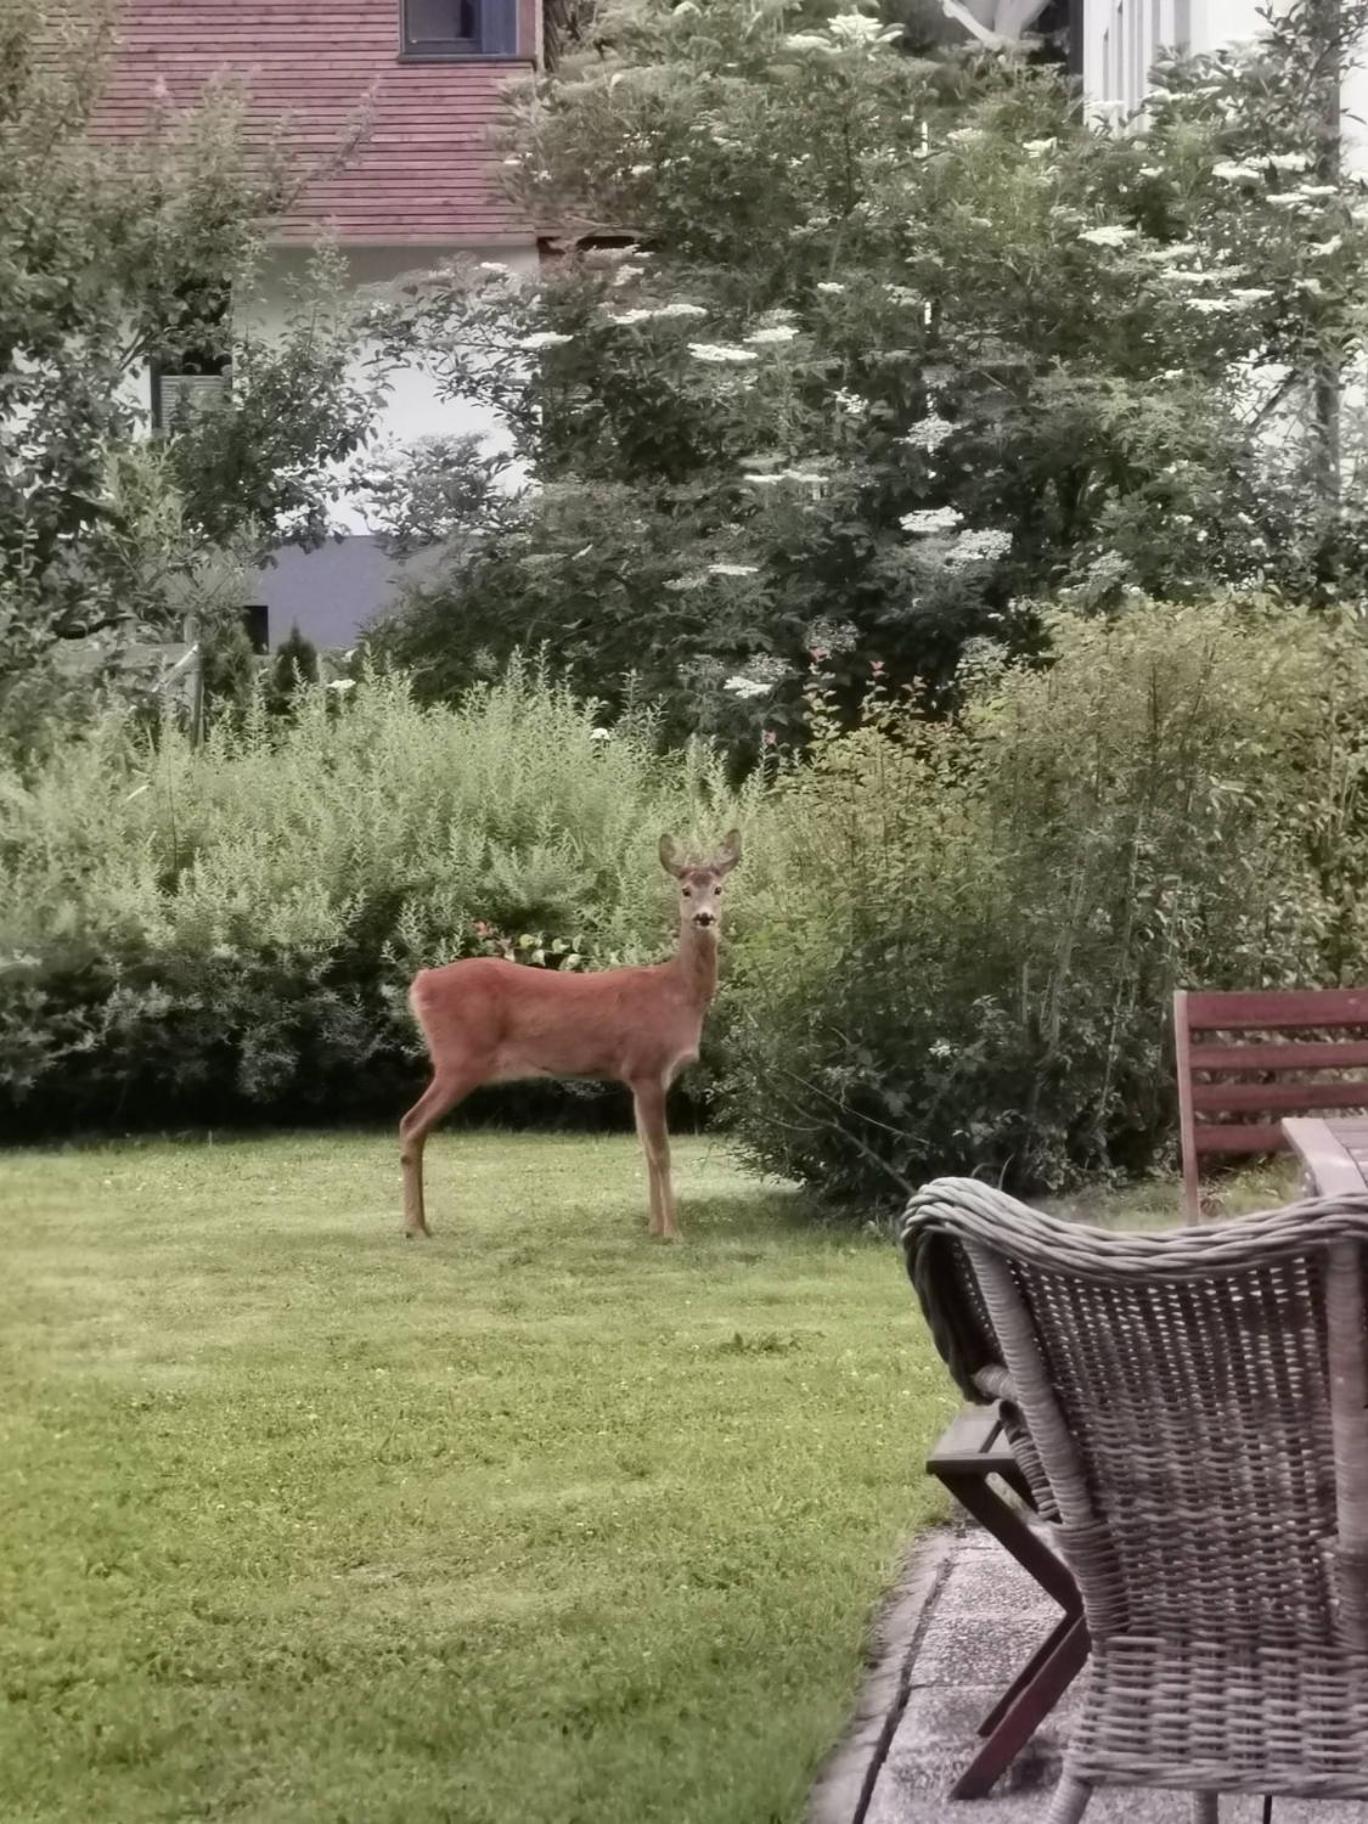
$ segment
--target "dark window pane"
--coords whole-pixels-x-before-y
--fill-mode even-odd
[[[472,45],[477,42],[479,33],[478,0],[405,0],[407,43],[415,48]]]
[[[265,604],[250,604],[243,609],[243,622],[254,653],[263,654],[269,652],[269,610]]]

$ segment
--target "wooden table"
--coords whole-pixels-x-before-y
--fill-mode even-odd
[[[1284,1120],[1282,1127],[1291,1148],[1301,1161],[1309,1187],[1314,1194],[1325,1196],[1368,1191],[1368,1118],[1359,1116],[1340,1118],[1301,1118]]]

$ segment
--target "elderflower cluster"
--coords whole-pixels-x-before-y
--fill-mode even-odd
[[[689,343],[689,352],[695,359],[708,364],[720,365],[749,363],[757,359],[753,351],[725,344],[711,343]]]
[[[903,530],[916,536],[929,536],[954,532],[960,524],[963,515],[951,505],[912,511],[901,516],[899,523]]]
[[[978,529],[959,532],[945,554],[944,561],[950,569],[963,569],[975,564],[997,562],[1009,553],[1013,541],[1011,532],[995,529]]]
[[[1137,230],[1117,224],[1108,224],[1082,231],[1078,237],[1083,242],[1100,247],[1119,248],[1137,237]]]
[[[934,411],[911,428],[900,441],[910,447],[932,454],[954,433],[954,425]]]
[[[769,693],[771,686],[763,681],[744,674],[735,674],[725,680],[724,689],[743,700],[749,700]]]

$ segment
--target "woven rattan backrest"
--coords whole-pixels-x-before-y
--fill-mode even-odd
[[[941,1350],[949,1358],[965,1326],[954,1278],[938,1269],[959,1248],[973,1263],[984,1308],[1061,1515],[1060,1538],[1078,1577],[1095,1639],[1120,1632],[1265,1644],[1357,1635],[1368,1606],[1368,1472],[1363,1265],[1368,1248],[1368,1197],[1322,1200],[1221,1225],[1160,1235],[1118,1235],[1044,1217],[973,1181],[943,1179],[914,1198],[904,1229],[909,1265]]]

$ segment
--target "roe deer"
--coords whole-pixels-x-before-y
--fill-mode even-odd
[[[580,974],[549,971],[496,958],[468,959],[418,973],[409,1000],[425,1037],[433,1073],[432,1083],[400,1123],[405,1235],[428,1235],[423,1192],[423,1149],[428,1132],[464,1097],[481,1085],[538,1077],[574,1077],[621,1081],[631,1089],[649,1182],[650,1233],[668,1238],[677,1233],[666,1116],[666,1092],[681,1069],[697,1060],[703,1019],[716,991],[720,904],[724,879],[741,858],[741,835],[732,830],[710,862],[687,864],[672,836],[661,837],[660,861],[678,884],[679,931],[677,953],[669,962]]]

